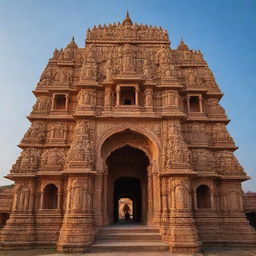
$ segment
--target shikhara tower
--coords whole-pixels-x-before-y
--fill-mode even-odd
[[[118,221],[118,201],[122,196],[133,200],[134,211],[133,221],[159,228],[163,240],[168,243],[172,252],[197,252],[202,244],[214,244],[249,245],[256,242],[256,233],[248,224],[243,210],[241,182],[249,179],[232,152],[237,149],[226,128],[228,120],[224,110],[218,103],[223,94],[216,83],[214,77],[200,51],[190,50],[182,40],[177,49],[171,49],[167,31],[161,28],[133,23],[128,14],[122,23],[94,27],[88,30],[85,47],[79,49],[73,38],[65,49],[55,50],[33,92],[37,99],[29,118],[31,125],[20,144],[22,152],[7,177],[15,182],[13,205],[11,215],[6,225],[1,231],[2,248],[43,245],[52,245],[63,251],[86,251],[93,243],[98,229]]]

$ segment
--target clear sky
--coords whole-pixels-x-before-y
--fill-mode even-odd
[[[224,94],[221,103],[231,121],[227,127],[239,148],[235,153],[241,163],[252,179],[243,184],[245,190],[256,191],[256,73],[256,0],[250,0],[147,0],[93,0],[0,0],[0,125],[0,185],[10,183],[3,176],[7,174],[20,152],[17,145],[30,125],[26,117],[30,112],[35,101],[32,91],[35,87],[44,68],[54,49],[65,47],[74,35],[78,46],[83,48],[86,30],[94,25],[122,21],[128,8],[132,20],[139,23],[157,25],[167,29],[169,34],[172,48],[176,48],[182,37],[191,49],[200,49],[213,72],[217,82]]]

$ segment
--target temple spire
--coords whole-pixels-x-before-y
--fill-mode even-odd
[[[188,46],[185,44],[183,39],[182,37],[179,45],[177,48],[179,50],[189,50]]]
[[[130,18],[128,10],[126,12],[126,16],[122,23],[122,25],[132,25],[133,24]]]
[[[78,48],[77,43],[76,45],[74,36],[72,36],[72,40],[71,41],[67,46],[66,48]]]

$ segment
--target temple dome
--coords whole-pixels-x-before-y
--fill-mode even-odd
[[[189,50],[188,46],[184,43],[183,39],[181,39],[179,46],[178,45],[177,50]]]
[[[73,36],[72,39],[70,43],[65,47],[68,48],[78,48],[77,43],[76,45],[75,40]]]
[[[122,25],[133,25],[133,24],[129,16],[128,10],[126,13],[126,16],[123,22],[122,21]]]

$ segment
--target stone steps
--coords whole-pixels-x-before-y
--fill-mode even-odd
[[[169,244],[161,240],[159,229],[145,226],[141,225],[117,225],[115,226],[110,226],[105,228],[101,228],[96,236],[96,241],[91,247],[91,252],[153,252],[158,252],[169,251]]]
[[[161,235],[158,233],[135,233],[129,232],[131,233],[123,234],[118,233],[108,234],[99,234],[96,236],[96,240],[127,240],[146,241],[161,241]]]

